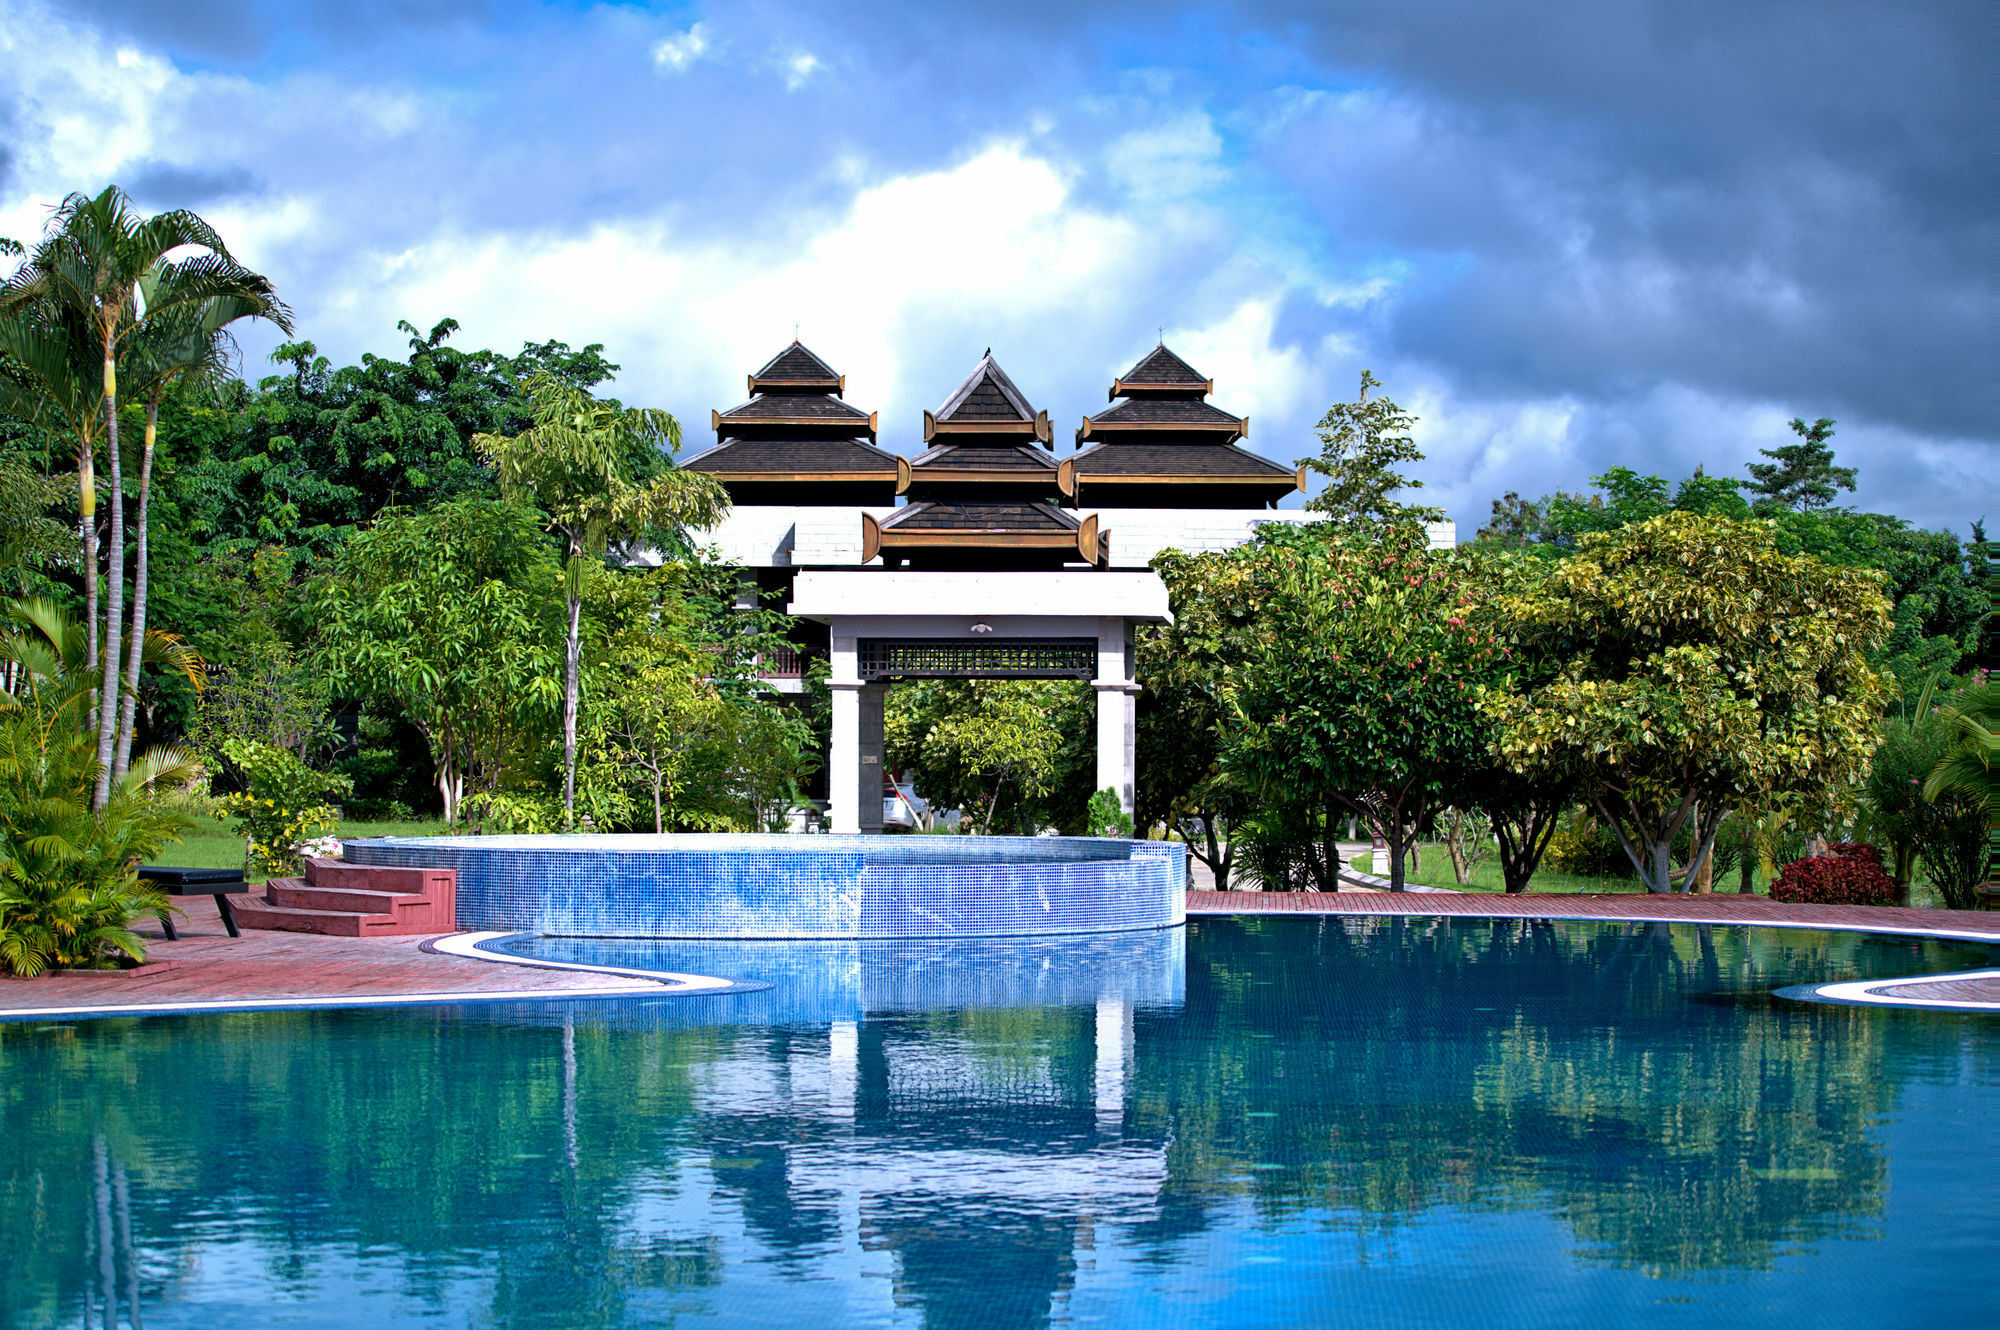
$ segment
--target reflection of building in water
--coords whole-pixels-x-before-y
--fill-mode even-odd
[[[708,1213],[736,1211],[745,1233],[794,1277],[837,1264],[877,1275],[886,1306],[921,1310],[927,1324],[1038,1325],[1067,1297],[1099,1223],[1153,1220],[1167,1175],[1164,1140],[1130,1140],[1122,1133],[1133,1054],[1133,1011],[1177,1006],[1182,998],[1183,930],[1116,937],[967,945],[675,948],[675,966],[774,982],[773,992],[702,1003],[741,1027],[716,1056],[691,1068],[695,1131],[708,1156],[708,1177],[681,1177],[687,1198]],[[684,1019],[696,1016],[695,1004],[673,1004],[669,1005]]]

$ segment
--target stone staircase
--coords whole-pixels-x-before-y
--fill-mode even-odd
[[[239,927],[351,937],[433,934],[455,932],[455,874],[454,870],[347,865],[338,860],[305,858],[302,878],[270,879],[262,896],[238,896],[232,904]]]

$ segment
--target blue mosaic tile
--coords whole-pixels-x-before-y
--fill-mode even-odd
[[[736,835],[582,835],[392,838],[346,841],[347,861],[365,865],[449,868],[457,871],[457,925],[463,929],[525,930],[551,936],[846,939],[1071,934],[1171,927],[1185,922],[1185,848],[1178,843],[1082,838]]]

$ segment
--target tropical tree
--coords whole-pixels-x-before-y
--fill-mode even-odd
[[[145,399],[145,422],[136,507],[133,588],[122,704],[114,746],[113,777],[122,776],[129,765],[137,711],[141,653],[149,607],[149,522],[159,411],[164,394],[178,381],[197,381],[218,388],[232,365],[235,345],[228,327],[244,319],[263,318],[290,332],[290,312],[267,291],[244,285],[177,305],[161,306],[160,293],[181,281],[176,263],[162,261],[139,282],[140,306],[154,312],[128,347],[125,382]],[[122,509],[122,480],[114,484],[114,500]]]
[[[1327,485],[1305,505],[1309,510],[1325,513],[1333,524],[1348,529],[1369,529],[1386,524],[1441,521],[1444,513],[1434,506],[1405,504],[1390,497],[1400,491],[1423,488],[1423,482],[1404,475],[1397,468],[1424,457],[1410,432],[1417,419],[1386,396],[1369,397],[1371,390],[1381,387],[1370,371],[1363,370],[1357,399],[1351,403],[1334,403],[1316,427],[1321,444],[1319,456],[1300,459],[1297,464],[1327,478]]]
[[[1512,625],[1510,649],[1531,651],[1562,664],[1548,681],[1519,688],[1488,686],[1481,690],[1481,708],[1500,729],[1499,754],[1515,771],[1539,779],[1572,779],[1617,839],[1650,892],[1672,891],[1671,851],[1685,828],[1693,834],[1684,882],[1700,872],[1728,810],[1746,801],[1795,800],[1829,804],[1859,780],[1877,740],[1876,722],[1888,693],[1888,678],[1869,667],[1867,653],[1886,633],[1890,617],[1877,574],[1780,553],[1770,525],[1672,512],[1610,533],[1586,537],[1578,555],[1556,566],[1546,581],[1502,603]]]
[[[1041,801],[1063,781],[1066,748],[1079,729],[1064,713],[1074,713],[1076,697],[1089,698],[1089,688],[1061,680],[909,680],[889,690],[884,719],[885,755],[893,768],[913,772],[917,786],[934,806],[960,806],[978,816],[981,832],[989,831],[1004,804],[1024,831],[1047,810]]]
[[[94,198],[72,193],[57,209],[42,240],[0,291],[0,322],[22,318],[29,333],[62,337],[68,345],[26,364],[61,363],[46,386],[67,401],[75,395],[74,372],[81,344],[90,347],[101,363],[101,404],[107,465],[114,491],[107,542],[111,565],[104,596],[105,635],[96,715],[100,768],[94,802],[104,804],[114,775],[120,685],[119,650],[124,610],[124,523],[118,413],[120,360],[143,338],[184,336],[196,312],[223,298],[244,298],[280,312],[268,280],[237,263],[216,231],[192,212],[177,209],[146,219],[136,213],[124,193],[112,185]],[[88,441],[80,438],[79,488],[86,529],[90,524],[95,492]],[[171,262],[167,256],[186,248],[206,252]],[[86,556],[95,575],[95,554],[87,548]]]
[[[128,926],[134,917],[166,910],[166,899],[138,879],[134,866],[153,857],[193,824],[159,793],[198,776],[199,766],[172,749],[153,750],[136,761],[100,804],[93,799],[100,771],[87,709],[95,684],[83,634],[70,618],[47,601],[14,602],[6,607],[0,636],[0,780],[0,969],[28,976],[53,968],[100,967],[122,957],[142,961],[145,944]],[[143,659],[180,669],[198,683],[201,660],[175,639],[156,632],[148,640]]]
[[[1809,512],[1830,507],[1839,490],[1855,491],[1855,469],[1833,465],[1834,453],[1826,442],[1834,435],[1835,420],[1822,417],[1810,425],[1796,417],[1788,425],[1800,442],[1759,451],[1772,462],[1747,464],[1752,479],[1736,483],[1743,490],[1755,496],[1752,507],[1760,516],[1788,509]]]
[[[648,528],[711,527],[729,507],[726,494],[712,477],[670,469],[646,484],[635,483],[627,461],[636,449],[649,448],[668,456],[679,450],[680,425],[667,411],[622,407],[617,402],[602,402],[552,374],[539,374],[528,383],[534,424],[514,437],[480,434],[473,441],[496,465],[503,493],[510,499],[539,502],[551,529],[563,542],[567,630],[563,677],[564,814],[566,822],[574,817],[577,719],[581,666],[581,613],[586,569],[604,556],[610,541],[634,539]]]
[[[495,789],[509,760],[527,743],[538,716],[553,710],[555,643],[559,637],[545,612],[561,574],[546,548],[535,512],[522,506],[483,500],[459,500],[427,513],[392,511],[346,545],[333,572],[313,586],[309,602],[322,627],[316,646],[318,662],[348,696],[379,699],[399,709],[424,735],[430,748],[435,783],[447,822],[457,822],[467,787]]]
[[[1257,647],[1225,686],[1228,710],[1221,765],[1262,801],[1295,803],[1316,822],[1327,878],[1338,872],[1338,828],[1350,812],[1374,826],[1388,843],[1392,891],[1404,890],[1406,856],[1437,811],[1453,802],[1470,775],[1486,764],[1489,728],[1475,704],[1477,686],[1503,663],[1503,647],[1475,623],[1477,592],[1458,553],[1427,551],[1421,526],[1392,526],[1377,540],[1354,536],[1327,538],[1309,528],[1281,541],[1269,537],[1253,557],[1269,560],[1268,593]]]

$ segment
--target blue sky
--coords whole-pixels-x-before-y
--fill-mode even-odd
[[[622,397],[680,414],[698,447],[709,408],[737,401],[744,373],[799,334],[849,375],[851,399],[882,412],[885,444],[915,452],[921,420],[988,346],[1065,434],[1159,334],[1217,382],[1217,401],[1252,418],[1252,446],[1289,464],[1315,450],[1312,423],[1370,367],[1419,416],[1427,493],[1471,532],[1497,494],[1579,487],[1607,466],[1735,474],[1796,415],[1836,417],[1840,460],[1860,467],[1858,504],[1953,528],[2000,512],[1993,420],[1991,24],[1968,4],[1429,0],[1191,5],[1121,3],[593,5],[454,0],[302,3],[0,0],[0,234],[30,237],[62,193],[118,182],[149,206],[194,206],[279,285],[309,338],[338,359],[400,350],[396,320],[461,319],[463,345],[604,341]]]

